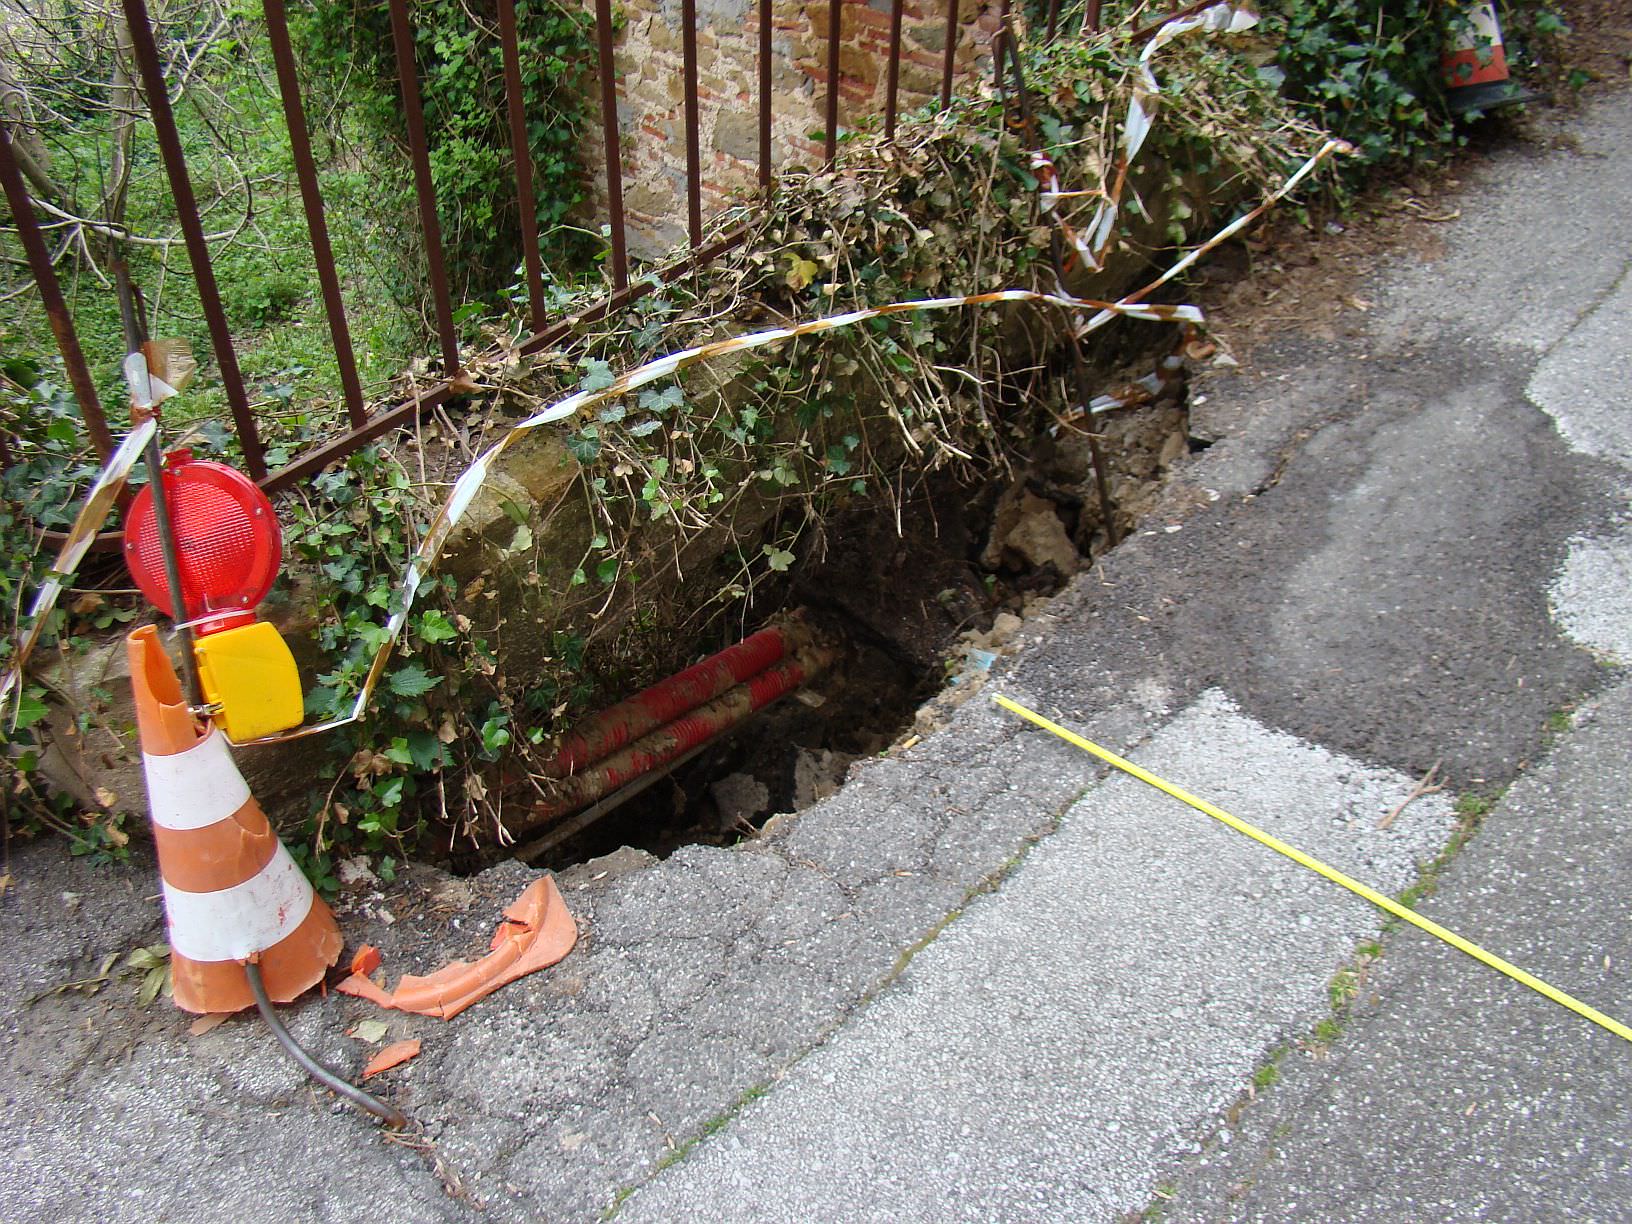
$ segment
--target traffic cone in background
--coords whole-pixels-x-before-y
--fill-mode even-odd
[[[1511,80],[1501,29],[1494,4],[1486,2],[1468,4],[1465,20],[1442,53],[1441,64],[1449,110],[1456,115],[1537,99],[1539,95]]]
[[[343,941],[333,917],[277,837],[232,760],[224,735],[211,722],[195,720],[154,626],[146,626],[128,635],[127,649],[170,938],[174,1002],[182,1009],[197,1013],[236,1012],[254,1004],[243,965],[252,958],[259,963],[270,999],[286,1003],[319,982],[341,952]]]

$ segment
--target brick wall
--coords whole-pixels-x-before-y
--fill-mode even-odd
[[[630,254],[653,260],[685,242],[687,209],[683,63],[679,0],[628,0],[615,52],[625,206]],[[697,0],[702,210],[705,221],[755,184],[758,172],[758,66],[759,8],[757,0]],[[823,159],[823,143],[809,138],[825,126],[829,0],[772,0],[772,163],[817,167]],[[838,104],[841,132],[865,116],[882,115],[885,104],[891,0],[843,0]],[[946,32],[945,0],[905,0],[898,108],[905,111],[938,97]],[[974,73],[990,74],[990,43],[999,25],[997,1],[961,0],[953,91],[971,89]],[[603,140],[598,129],[586,135],[586,157],[596,181],[595,209],[598,222],[607,217]]]

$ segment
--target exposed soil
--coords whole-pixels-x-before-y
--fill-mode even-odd
[[[839,789],[853,761],[889,750],[909,738],[923,704],[941,694],[955,703],[1004,647],[1036,600],[1051,594],[1107,547],[1085,436],[1067,428],[1038,437],[1030,463],[1006,477],[973,482],[940,472],[899,503],[858,510],[824,524],[775,601],[778,610],[798,608],[824,641],[836,645],[836,662],[797,692],[764,710],[536,861],[560,869],[628,845],[661,856],[689,843],[728,844],[753,835],[775,814],[801,810]],[[1110,462],[1120,534],[1153,503],[1168,467],[1189,450],[1184,404],[1172,395],[1163,401],[1097,420]]]

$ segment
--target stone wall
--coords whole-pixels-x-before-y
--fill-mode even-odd
[[[638,259],[657,259],[685,242],[687,209],[683,58],[679,0],[628,0],[615,51],[624,194],[630,253]],[[697,0],[701,175],[704,224],[756,183],[758,172],[758,64],[759,8],[757,0]],[[830,0],[772,0],[772,156],[775,166],[818,166],[823,158]],[[892,0],[842,0],[839,91],[840,132],[884,113]],[[899,109],[905,111],[932,101],[939,94],[946,33],[944,0],[904,0]],[[999,0],[961,0],[953,90],[969,91],[981,76],[990,77],[990,43],[999,26]],[[604,223],[608,216],[603,144],[597,132],[586,135],[586,160],[595,179],[595,222]]]

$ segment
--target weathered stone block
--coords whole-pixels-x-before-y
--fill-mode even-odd
[[[732,110],[728,109],[721,112],[716,122],[712,142],[715,149],[731,156],[746,159],[758,158],[758,125],[756,115],[752,112]]]

